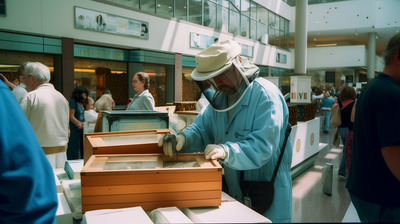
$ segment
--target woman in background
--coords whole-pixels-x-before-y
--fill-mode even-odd
[[[346,140],[348,133],[349,129],[353,130],[352,129],[351,115],[353,106],[355,102],[356,96],[356,92],[354,88],[352,87],[346,86],[340,91],[338,99],[342,105],[341,116],[341,124],[338,128],[338,132],[343,144],[343,154],[341,162],[339,167],[338,174],[339,177],[346,178],[347,173],[346,166],[346,154],[345,152]]]
[[[324,117],[323,126],[322,128],[324,133],[329,133],[330,127],[330,121],[332,113],[331,112],[331,108],[334,102],[334,101],[332,97],[330,97],[330,93],[327,91],[324,92],[324,96],[321,100],[321,106],[322,116]]]
[[[84,114],[85,108],[83,106],[87,104],[88,90],[85,86],[77,86],[73,91],[71,99],[69,102],[70,111],[69,115],[70,123],[69,121],[70,132],[70,136],[68,144],[67,155],[67,160],[83,159],[83,123],[85,120]]]
[[[138,72],[133,76],[132,81],[132,86],[137,93],[129,104],[127,108],[127,110],[149,110],[154,111],[155,109],[155,103],[154,99],[152,95],[149,91],[148,89],[149,87],[150,79],[147,73],[142,72]]]

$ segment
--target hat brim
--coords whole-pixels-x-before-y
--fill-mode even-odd
[[[230,68],[232,64],[233,60],[232,60],[226,64],[221,68],[217,70],[209,72],[198,72],[197,68],[195,68],[191,74],[191,78],[196,81],[204,81],[208,79],[212,78],[222,73]]]

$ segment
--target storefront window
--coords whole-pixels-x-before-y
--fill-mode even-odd
[[[235,35],[238,35],[239,33],[240,20],[240,16],[239,12],[235,7],[231,5],[229,13],[230,20],[229,21],[229,33],[231,33]]]
[[[183,20],[187,20],[187,0],[175,0],[175,17],[178,19]]]
[[[293,70],[271,67],[259,66],[260,68],[260,72],[259,77],[264,77],[269,80],[273,82],[274,82],[277,76],[279,85],[278,86],[282,93],[284,95],[290,92],[290,78],[293,74]]]
[[[250,39],[254,39],[253,40],[257,39],[257,21],[253,19],[251,19],[250,22]]]
[[[152,94],[155,101],[155,106],[165,106],[166,104],[166,70],[165,66],[162,65],[144,64],[144,72],[145,72],[149,75],[150,79],[150,81],[149,92]]]
[[[162,15],[169,17],[174,17],[173,12],[174,7],[173,6],[173,1],[171,0],[157,0],[156,13]]]
[[[211,1],[204,1],[204,6],[205,10],[204,15],[204,20],[203,22],[204,26],[210,27],[211,28],[216,29],[217,17],[216,18],[217,12],[217,4]]]
[[[50,83],[54,84],[54,58],[52,55],[33,53],[18,52],[8,51],[0,51],[0,72],[10,81],[15,80],[18,76],[18,70],[21,65],[27,62],[40,62],[49,67],[51,74],[51,78]]]
[[[202,25],[202,1],[200,0],[189,0],[189,22],[191,22],[197,24]]]
[[[104,60],[83,58],[74,58],[74,85],[80,85],[84,86],[89,89],[89,94],[95,101],[104,93],[104,89],[108,89],[110,90],[116,105],[125,105],[128,100],[128,86],[130,83],[128,79],[127,70],[127,63],[125,62]]]
[[[246,16],[241,16],[241,24],[240,22],[241,26],[240,35],[244,37],[249,38],[249,29],[250,19]]]
[[[141,10],[153,13],[155,13],[155,0],[147,0],[145,1],[140,1],[140,8]]]
[[[195,81],[190,76],[194,68],[188,67],[183,67],[182,70],[182,101],[198,101],[199,97],[200,99],[201,92]]]
[[[279,77],[279,79],[280,87],[281,91],[284,95],[290,92],[290,76],[292,76],[294,75],[294,71],[289,69],[277,68],[271,67],[271,76],[274,77]]]
[[[139,0],[128,0],[130,1],[122,0],[108,0],[108,1],[117,3],[119,4],[128,6],[133,7],[139,9]]]

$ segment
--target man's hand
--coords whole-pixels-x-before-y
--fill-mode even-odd
[[[160,138],[158,144],[159,147],[163,146],[164,154],[171,157],[174,155],[173,147],[171,142],[164,142],[164,136]],[[185,141],[185,139],[184,135],[180,134],[179,134],[177,135],[176,136],[176,151],[180,151],[184,145]]]
[[[205,149],[204,154],[205,152],[205,158],[208,159],[225,159],[227,152],[226,154],[225,148],[221,145],[209,144]]]

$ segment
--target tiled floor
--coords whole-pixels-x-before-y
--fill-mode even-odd
[[[293,197],[292,222],[342,222],[350,204],[350,198],[347,189],[345,188],[346,180],[338,177],[337,172],[342,156],[342,144],[337,148],[332,145],[333,138],[335,129],[332,128],[328,135],[320,131],[320,143],[328,143],[328,146],[321,150],[316,157],[314,162],[314,166],[304,172],[293,180]],[[325,163],[329,163],[333,164],[332,195],[329,196],[323,192],[322,176]]]

